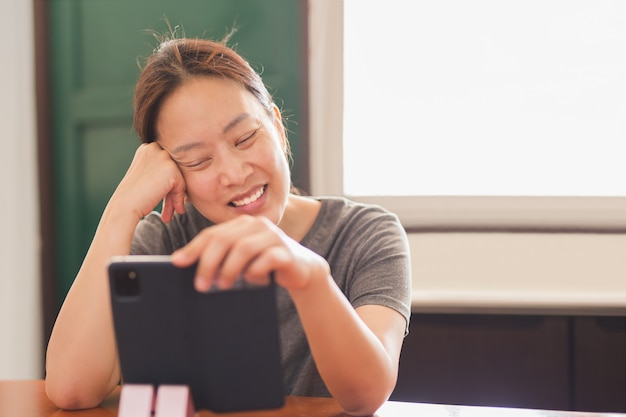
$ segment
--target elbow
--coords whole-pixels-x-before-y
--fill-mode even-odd
[[[385,402],[387,400],[379,401],[371,400],[367,400],[367,401],[354,408],[344,407],[345,414],[356,417],[373,416]]]
[[[389,398],[395,386],[395,383],[387,386],[382,386],[379,384],[375,384],[370,387],[365,389],[361,388],[354,396],[350,396],[352,401],[344,403],[340,403],[346,414],[357,417],[374,415],[378,410]]]
[[[369,398],[356,406],[350,407],[343,407],[346,414],[356,417],[373,416],[385,402],[386,402],[387,398],[380,400]]]
[[[379,405],[378,407],[372,408],[365,408],[357,410],[344,410],[346,414],[355,417],[360,417],[373,416],[380,407]]]
[[[75,410],[91,408],[99,406],[101,399],[88,395],[78,382],[76,382],[55,380],[54,378],[46,377],[45,382],[45,391],[48,399],[58,407],[65,410]]]

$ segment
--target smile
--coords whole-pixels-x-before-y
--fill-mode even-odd
[[[242,199],[233,201],[228,204],[235,207],[240,207],[248,205],[258,200],[264,193],[266,189],[266,186],[262,186],[264,187],[261,187],[255,192],[251,195]]]

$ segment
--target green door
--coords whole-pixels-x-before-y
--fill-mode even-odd
[[[49,2],[50,51],[52,98],[55,235],[57,299],[60,306],[81,264],[105,205],[126,170],[139,143],[132,129],[132,94],[139,71],[138,60],[149,55],[158,44],[152,33],[168,33],[167,21],[187,36],[220,39],[234,26],[238,29],[229,42],[259,71],[288,119],[287,125],[294,155],[294,185],[306,188],[306,180],[302,126],[305,120],[302,110],[304,76],[303,59],[304,29],[301,16],[304,2],[297,0],[54,0]]]

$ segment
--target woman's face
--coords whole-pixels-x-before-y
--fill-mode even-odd
[[[188,197],[197,209],[206,217],[216,223],[221,223],[242,214],[263,215],[276,224],[281,220],[287,203],[290,185],[290,173],[283,146],[286,139],[277,108],[272,119],[253,95],[235,83],[218,78],[206,77],[197,77],[185,82],[166,98],[161,106],[156,123],[157,141],[162,148],[166,150],[178,165],[185,179]]]

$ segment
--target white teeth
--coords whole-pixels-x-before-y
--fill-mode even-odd
[[[250,204],[255,201],[257,200],[263,195],[264,191],[264,187],[262,187],[257,190],[257,192],[250,196],[240,200],[235,201],[231,202],[237,207],[238,207]]]

